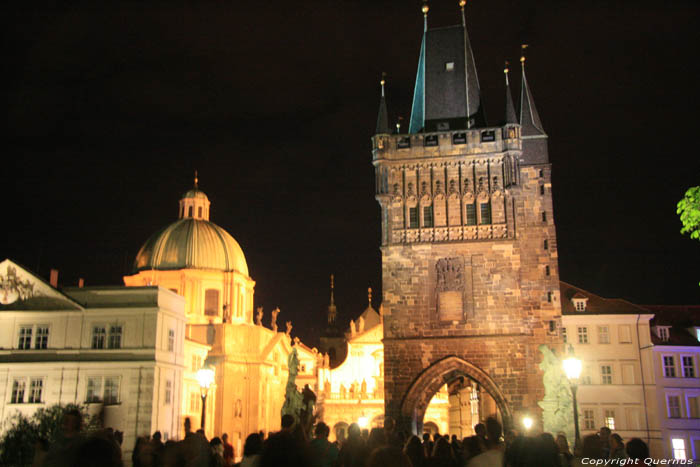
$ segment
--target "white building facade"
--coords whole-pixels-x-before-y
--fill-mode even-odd
[[[166,289],[157,287],[98,287],[57,289],[10,260],[3,260],[0,265],[0,417],[3,421],[17,411],[29,416],[39,408],[59,404],[87,404],[89,413],[102,415],[104,426],[124,432],[123,453],[127,459],[137,437],[161,431],[165,438],[177,436],[179,426],[184,367],[185,317],[183,298]]]

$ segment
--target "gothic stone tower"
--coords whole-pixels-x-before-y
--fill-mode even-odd
[[[560,311],[556,235],[552,209],[551,172],[547,150],[547,141],[526,80],[523,57],[520,114],[517,118],[506,76],[506,122],[500,126],[486,126],[474,60],[462,9],[462,26],[424,30],[418,68],[409,133],[390,133],[382,80],[382,96],[372,153],[376,174],[376,198],[381,206],[386,414],[398,420],[401,426],[419,433],[428,402],[441,385],[468,377],[492,397],[505,425],[512,426],[514,418],[524,414],[538,416],[537,402],[544,394],[538,346],[544,343],[556,348],[559,344]]]

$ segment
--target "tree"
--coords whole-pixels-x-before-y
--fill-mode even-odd
[[[680,233],[690,233],[690,238],[700,240],[700,186],[687,189],[684,198],[677,203],[677,212],[683,225]]]
[[[89,432],[96,430],[99,426],[98,417],[89,417],[85,406],[70,404],[64,405],[57,404],[44,408],[39,408],[30,418],[17,412],[4,421],[6,430],[0,439],[0,465],[13,466],[28,466],[32,464],[36,442],[41,439],[45,440],[50,444],[55,442],[60,432],[63,415],[67,410],[78,409],[83,415],[83,429]]]

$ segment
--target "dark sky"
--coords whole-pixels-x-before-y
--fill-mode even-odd
[[[0,89],[5,113],[3,230],[7,235],[0,256],[10,258],[48,278],[49,268],[59,268],[61,285],[73,285],[83,276],[87,285],[120,284],[142,243],[155,231],[176,219],[179,196],[191,186],[195,168],[200,172],[200,186],[212,201],[211,220],[228,230],[242,246],[256,287],[255,302],[268,310],[277,305],[307,342],[322,327],[328,299],[328,275],[334,272],[340,320],[349,321],[366,307],[366,287],[374,287],[376,308],[381,287],[378,205],[374,199],[370,146],[379,99],[379,75],[386,70],[390,119],[408,118],[422,30],[420,1],[349,1],[243,2],[230,0],[190,2],[13,2],[2,7],[4,84]],[[544,127],[549,134],[561,279],[607,297],[622,297],[638,303],[700,304],[700,243],[682,236],[675,206],[688,187],[700,184],[698,101],[699,1],[469,1],[467,19],[489,121],[498,124],[504,111],[503,60],[511,60],[515,87],[520,87],[517,62],[520,42],[528,42],[528,77]],[[457,0],[431,1],[430,26],[446,26],[460,22]]]

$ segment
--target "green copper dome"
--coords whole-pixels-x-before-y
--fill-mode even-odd
[[[227,271],[237,271],[247,276],[248,272],[247,264],[242,249],[233,237],[222,228],[207,220],[191,218],[182,218],[166,227],[152,236],[143,246],[137,255],[134,266],[135,271],[147,270],[208,269]]]

